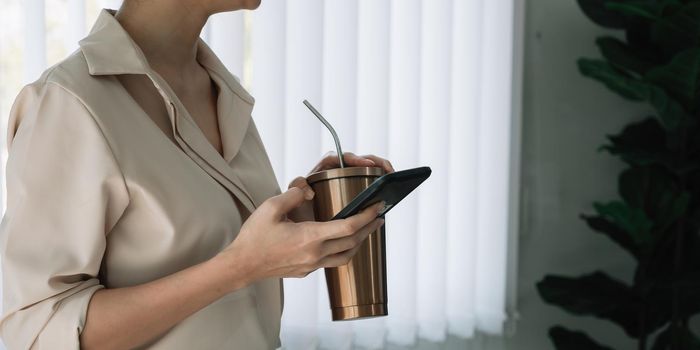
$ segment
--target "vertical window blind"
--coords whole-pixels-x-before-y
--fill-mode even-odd
[[[253,115],[282,188],[295,176],[305,175],[324,153],[334,149],[331,138],[300,101],[307,99],[315,105],[336,128],[345,150],[388,157],[397,169],[429,165],[434,175],[387,216],[388,317],[346,322],[332,322],[323,272],[319,270],[302,279],[286,279],[282,335],[284,349],[315,349],[383,348],[387,343],[411,347],[419,338],[440,343],[449,335],[469,339],[480,333],[500,335],[514,314],[513,253],[517,212],[518,128],[518,36],[519,1],[510,0],[294,0],[263,0],[260,9],[213,15],[201,35],[256,99]],[[0,42],[1,72],[13,67],[23,70],[22,82],[12,81],[9,74],[0,74],[0,85],[15,87],[2,91],[3,129],[6,125],[8,106],[23,83],[35,80],[44,69],[77,48],[77,44],[101,7],[119,8],[120,0],[7,0],[10,9],[21,9],[23,25],[13,27],[24,43],[19,51],[11,51],[12,43]],[[57,14],[46,9],[57,4],[63,17],[53,27],[47,26]],[[48,33],[59,27],[62,42],[53,44]],[[5,56],[20,54],[22,67]],[[52,45],[62,46],[53,57],[46,49]]]

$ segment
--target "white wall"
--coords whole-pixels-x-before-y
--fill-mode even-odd
[[[596,200],[608,200],[616,197],[616,178],[623,165],[616,159],[595,149],[605,141],[605,135],[618,132],[626,123],[646,115],[648,107],[624,101],[595,81],[584,78],[578,73],[575,60],[581,56],[600,57],[593,42],[595,37],[607,32],[591,22],[580,10],[575,0],[535,0],[527,2],[523,98],[522,208],[519,256],[519,310],[521,315],[516,334],[508,343],[511,349],[553,349],[546,332],[551,325],[560,323],[570,328],[583,329],[600,341],[618,349],[635,348],[633,344],[618,327],[598,319],[569,316],[558,308],[543,304],[534,286],[547,272],[573,276],[598,269],[602,269],[628,282],[632,272],[633,262],[625,253],[604,237],[590,230],[578,217],[581,212],[591,213],[591,203]]]

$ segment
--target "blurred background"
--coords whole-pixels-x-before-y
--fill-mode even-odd
[[[387,156],[398,170],[428,164],[434,171],[430,180],[389,215],[387,222],[389,317],[332,324],[323,274],[317,272],[304,279],[285,279],[285,307],[282,332],[283,346],[288,349],[551,349],[559,338],[556,349],[641,349],[638,334],[605,319],[619,299],[572,294],[571,288],[597,293],[596,284],[573,284],[574,288],[537,284],[547,275],[577,276],[599,270],[624,283],[631,283],[636,261],[605,235],[595,234],[578,215],[595,213],[592,203],[617,198],[618,175],[626,166],[619,159],[597,151],[608,135],[620,132],[624,126],[657,112],[639,96],[622,98],[579,72],[576,61],[581,57],[601,58],[595,39],[602,35],[624,40],[624,26],[601,27],[586,16],[578,3],[602,5],[603,1],[547,0],[294,0],[263,0],[260,9],[213,16],[201,35],[256,99],[253,114],[282,188],[295,176],[306,174],[319,157],[333,149],[332,140],[300,102],[307,98],[334,124],[346,151]],[[77,41],[85,36],[101,8],[119,8],[120,1],[84,0],[0,0],[0,107],[3,165],[6,159],[5,131],[10,106],[21,87],[78,48]],[[583,333],[549,332],[557,324]],[[662,332],[661,323],[647,330],[650,337]],[[588,336],[609,347],[595,347]],[[601,81],[623,70],[617,67]]]

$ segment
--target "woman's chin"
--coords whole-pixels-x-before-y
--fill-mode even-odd
[[[242,1],[241,2],[241,9],[248,10],[253,10],[257,9],[260,5],[261,4],[261,0],[244,0]]]
[[[256,9],[260,6],[261,2],[261,0],[247,0],[250,6],[246,8],[250,10],[254,10]]]
[[[222,12],[226,12],[240,10],[253,10],[258,8],[261,4],[261,0],[240,0],[236,1],[230,0],[217,0],[209,3],[210,5],[208,9],[211,14]]]

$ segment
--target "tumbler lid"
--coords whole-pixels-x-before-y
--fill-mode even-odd
[[[338,178],[355,177],[378,177],[384,175],[384,170],[379,167],[347,167],[345,168],[336,168],[313,173],[307,177],[307,181],[310,185],[316,182]]]

